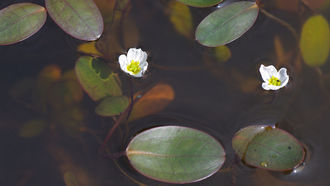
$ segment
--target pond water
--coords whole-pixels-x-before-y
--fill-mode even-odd
[[[105,61],[110,64],[117,60],[117,56],[132,47],[140,47],[148,52],[150,68],[145,79],[133,81],[135,91],[151,87],[160,82],[170,85],[174,91],[175,98],[162,110],[119,127],[108,143],[112,152],[123,151],[128,142],[138,132],[158,125],[181,125],[200,129],[212,135],[222,143],[226,152],[226,162],[219,172],[206,179],[190,185],[283,185],[321,185],[330,185],[329,173],[330,169],[330,142],[327,138],[330,131],[330,83],[329,79],[330,66],[328,62],[320,68],[309,67],[295,54],[296,40],[287,29],[275,21],[260,13],[253,27],[239,39],[227,45],[231,52],[231,58],[225,62],[219,62],[214,56],[214,50],[203,46],[196,42],[192,36],[186,37],[178,33],[170,22],[169,15],[168,0],[131,0],[127,9],[118,12],[126,15],[125,19],[129,20],[127,34],[118,34],[119,42],[109,39],[103,47],[108,51]],[[94,111],[97,104],[84,94],[83,99],[66,108],[44,105],[45,99],[60,102],[68,97],[52,97],[52,93],[42,91],[29,97],[19,96],[13,89],[14,85],[26,78],[33,78],[43,87],[49,84],[40,82],[40,71],[50,65],[57,65],[53,69],[64,72],[72,70],[78,57],[82,55],[76,48],[83,42],[72,38],[64,32],[48,17],[45,25],[37,34],[22,42],[8,46],[0,46],[1,61],[0,78],[1,89],[0,94],[0,144],[2,148],[0,155],[0,185],[47,185],[51,186],[68,185],[78,180],[79,185],[101,186],[106,185],[168,185],[144,177],[135,171],[124,156],[114,160],[102,156],[98,152],[100,144],[114,123],[112,118],[106,118],[96,115]],[[239,129],[254,124],[267,124],[274,125],[291,133],[304,144],[307,155],[302,169],[295,172],[274,172],[250,167],[243,164],[235,154],[231,146],[231,139]],[[262,80],[258,70],[261,63],[287,67],[290,78],[288,86],[276,92],[264,91],[261,87]],[[273,0],[266,3],[267,10],[290,23],[299,31],[303,22],[311,13],[306,10],[298,13],[295,7],[279,5],[282,1]],[[21,131],[24,123],[32,120],[41,120],[46,123],[41,133],[33,137],[22,137]],[[199,22],[217,7],[210,8],[190,8],[193,20],[193,33]],[[124,74],[117,69],[123,84],[123,92],[129,96],[128,82]],[[0,5],[1,9],[15,2],[25,2],[20,0],[1,0]],[[43,1],[33,0],[36,4],[44,5]],[[105,27],[113,21],[108,18]],[[113,35],[106,30],[105,35]],[[282,48],[275,44],[281,42]],[[329,18],[329,12],[323,16]],[[33,107],[30,102],[38,106]],[[127,39],[123,42],[124,35]]]

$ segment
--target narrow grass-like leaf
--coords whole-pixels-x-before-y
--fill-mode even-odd
[[[46,7],[48,12],[54,21],[66,32],[75,38],[88,41],[92,41],[98,39],[101,35],[103,31],[103,20],[101,14],[99,10],[93,1],[94,0],[45,0]]]
[[[112,97],[108,97],[101,101],[101,103],[96,107],[95,111],[98,115],[105,116],[109,116],[107,117],[118,115],[121,113],[128,107],[129,103],[129,99],[125,96],[110,96]]]
[[[97,101],[108,96],[118,96],[122,95],[122,91],[120,86],[120,82],[116,74],[113,73],[107,65],[100,61],[89,56],[82,56],[76,61],[75,71],[78,79],[83,88],[94,101]]]
[[[1,10],[0,11],[0,45],[6,45],[13,44],[28,38],[37,32],[44,25],[47,16],[45,8],[36,4],[30,3],[18,3],[9,6]]]
[[[225,153],[223,148],[219,142],[209,135],[201,131],[190,128],[178,126],[163,126],[150,129],[139,134],[132,139],[126,150],[126,154],[130,162],[135,169],[142,174],[152,179],[172,183],[189,183],[199,181],[212,175],[220,169],[225,160]]]
[[[217,4],[223,1],[224,0],[178,0],[178,1],[190,6],[197,7],[209,7]]]
[[[209,15],[201,22],[197,28],[195,35],[196,39],[204,46],[214,47],[227,44],[235,40],[244,34],[254,23],[258,15],[259,9],[255,2],[245,1],[239,1],[223,7],[213,12]]]

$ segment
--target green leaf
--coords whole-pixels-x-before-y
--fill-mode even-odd
[[[94,0],[45,0],[46,7],[49,14],[54,21],[66,32],[75,38],[88,41],[92,41],[98,39],[101,35],[103,31],[103,19],[99,10],[93,1]]]
[[[19,42],[26,39],[36,33],[44,25],[47,16],[45,8],[36,4],[30,3],[18,3],[9,6],[1,10],[0,11],[0,45],[7,45]]]
[[[203,45],[211,47],[214,47],[227,44],[237,39],[243,35],[254,23],[258,15],[259,9],[255,2],[243,1],[239,1],[223,7],[213,12],[209,15],[201,22],[197,28],[195,35],[197,40]]]
[[[302,31],[300,41],[300,47],[303,58],[306,64],[310,66],[321,66],[327,61],[329,53],[330,41],[330,36],[329,25],[326,19],[321,15],[316,15],[311,17],[305,22],[305,23],[302,29]]]
[[[305,152],[302,146],[297,139],[290,134],[283,130],[277,128],[273,128],[269,126],[262,125],[258,126],[250,126],[242,129],[236,133],[232,141],[233,148],[237,154],[243,161],[249,165],[270,170],[279,171],[283,171],[290,170],[296,167],[302,163],[305,156]]]
[[[190,6],[199,7],[209,7],[217,4],[223,1],[224,0],[178,0],[178,1]]]
[[[46,126],[46,122],[43,120],[31,120],[22,125],[24,126],[22,126],[19,130],[19,136],[25,138],[30,138],[39,136],[44,130]]]
[[[163,126],[150,129],[139,134],[132,139],[126,150],[126,154],[133,167],[139,172],[147,177],[164,182],[175,183],[189,183],[199,181],[212,175],[220,169],[225,160],[225,153],[223,148],[219,142],[208,134],[198,130],[190,128],[178,126]]]
[[[118,96],[122,95],[122,91],[120,86],[120,82],[116,74],[113,73],[107,65],[100,61],[89,56],[81,56],[77,61],[75,67],[76,74],[78,79],[80,83],[84,89],[95,102],[105,97],[110,96]]]
[[[128,107],[129,103],[129,99],[125,96],[113,96],[111,97],[105,98],[96,108],[95,112],[100,115],[103,116],[113,116],[118,115],[121,113]]]

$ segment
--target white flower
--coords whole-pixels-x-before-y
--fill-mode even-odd
[[[264,66],[262,63],[259,69],[261,75],[264,82],[262,84],[262,88],[266,90],[277,90],[287,85],[288,81],[289,81],[289,77],[287,74],[287,69],[285,68],[281,68],[278,72],[276,69],[273,65],[268,66]]]
[[[129,74],[134,77],[142,77],[147,69],[148,65],[147,58],[147,53],[141,50],[142,49],[130,48],[127,54],[127,56],[123,54],[119,56],[119,59],[118,59],[121,69],[125,72]]]

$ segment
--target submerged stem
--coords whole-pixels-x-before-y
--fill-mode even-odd
[[[134,95],[132,79],[130,78],[129,77],[130,93],[130,97],[131,101],[129,105],[125,110],[126,111],[122,112],[117,120],[115,120],[115,124],[113,126],[109,131],[100,148],[100,152],[102,153],[105,152],[105,147],[107,143],[108,142],[115,131],[124,120],[125,119],[127,120],[130,114],[133,107],[134,101],[133,97]],[[113,156],[114,158],[119,157],[126,154],[118,153],[117,154],[113,154],[109,155],[112,157]]]
[[[298,41],[298,37],[299,38],[297,33],[296,31],[290,24],[283,20],[279,18],[268,12],[264,9],[260,8],[260,10],[263,14],[277,22],[288,29],[292,34],[296,40],[297,41]]]

